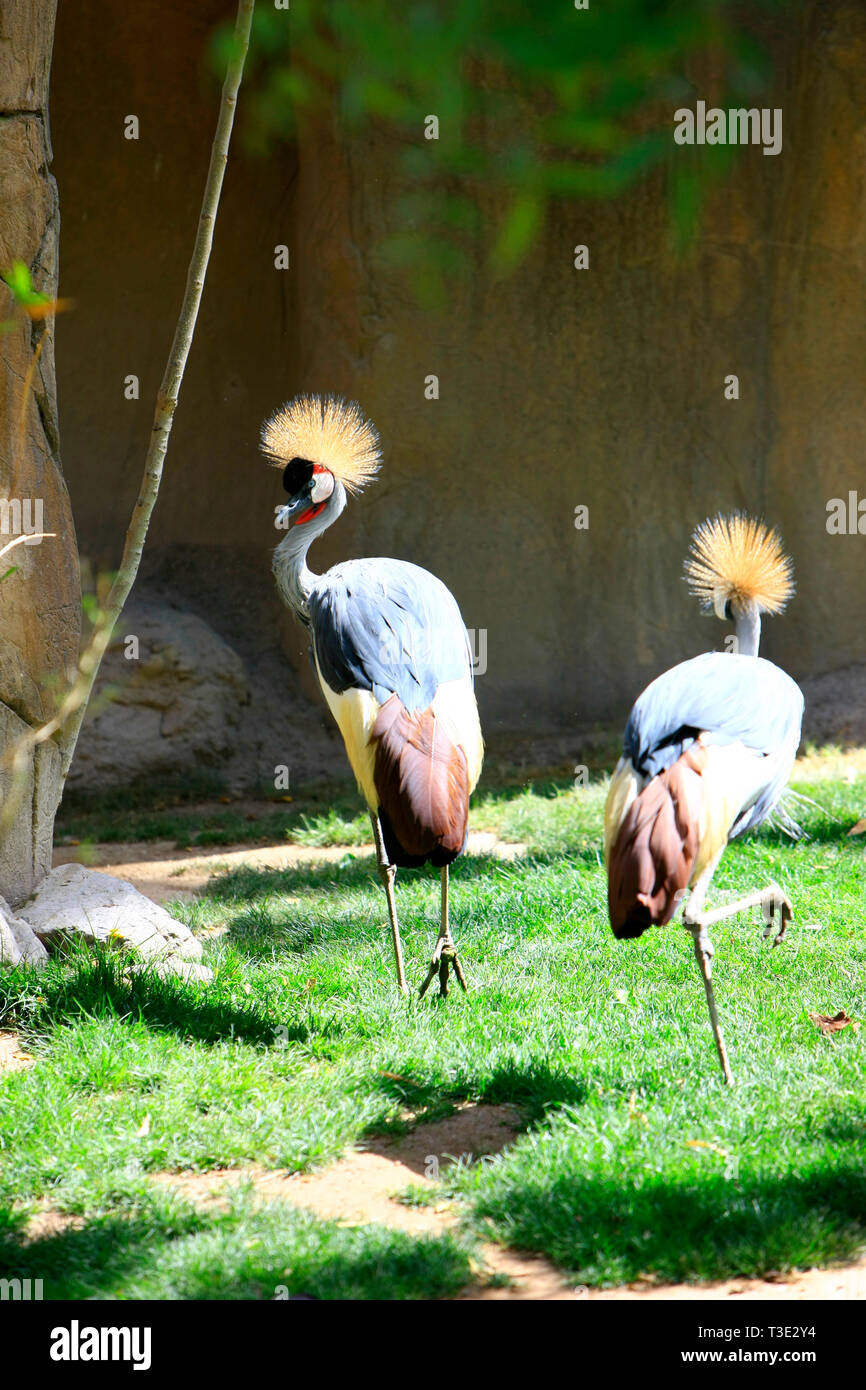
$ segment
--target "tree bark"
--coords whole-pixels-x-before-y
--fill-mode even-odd
[[[19,527],[56,533],[52,538],[16,547],[9,560],[17,569],[0,584],[0,752],[50,720],[76,668],[80,635],[80,600],[76,540],[68,495],[60,469],[52,319],[34,320],[21,316],[0,336],[0,504],[0,546]],[[57,295],[59,214],[56,184],[49,170],[52,156],[48,118],[48,86],[57,0],[0,0],[0,270],[20,259],[30,268],[34,287],[54,299]],[[26,771],[26,787],[11,824],[0,835],[0,894],[14,905],[21,904],[50,866],[53,825],[62,790],[61,753],[56,739],[48,739],[30,751]],[[12,295],[0,284],[0,321],[13,319]],[[0,799],[4,798],[12,774],[7,768],[0,776]],[[28,372],[42,334],[44,339],[28,388]]]

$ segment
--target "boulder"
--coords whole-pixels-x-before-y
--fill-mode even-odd
[[[84,725],[68,781],[69,789],[85,787],[90,792],[127,788],[139,781],[174,781],[209,767],[221,773],[237,736],[241,707],[251,698],[243,660],[202,618],[166,603],[138,599],[127,605],[102,665],[92,713]]]
[[[133,948],[144,963],[156,965],[161,974],[167,971],[185,978],[210,979],[210,973],[200,962],[202,946],[185,925],[171,917],[167,911],[144,896],[131,884],[77,864],[69,864],[56,867],[43,880],[22,909],[27,922],[44,945],[53,951],[63,942],[77,937],[87,942],[98,942],[115,946],[120,950]]]
[[[9,966],[25,965],[41,966],[48,960],[48,953],[27,922],[16,916],[7,902],[0,896],[0,965]]]

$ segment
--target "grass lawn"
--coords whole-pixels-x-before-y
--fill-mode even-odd
[[[395,990],[384,898],[370,859],[349,845],[341,861],[282,872],[243,870],[219,878],[204,898],[171,909],[194,928],[227,927],[205,947],[216,978],[210,987],[126,976],[117,960],[78,955],[34,975],[0,971],[0,1028],[17,1028],[38,1065],[0,1080],[0,1266],[4,1275],[44,1279],[45,1296],[271,1298],[277,1285],[323,1298],[448,1296],[470,1280],[477,1240],[499,1241],[549,1256],[576,1284],[599,1285],[646,1277],[693,1280],[800,1268],[856,1256],[866,1248],[866,1090],[863,1030],[821,1035],[808,1012],[866,1018],[866,841],[844,833],[866,809],[866,779],[820,779],[799,788],[820,803],[796,810],[809,838],[794,845],[769,828],[728,849],[710,899],[721,902],[774,878],[788,890],[797,914],[786,945],[772,952],[761,939],[758,915],[716,927],[716,990],[736,1085],[723,1087],[690,940],[678,926],[650,931],[637,943],[615,943],[607,922],[599,848],[604,785],[484,793],[472,824],[530,845],[524,860],[464,859],[453,873],[453,915],[472,992],[402,1004]],[[432,1121],[466,1099],[517,1104],[525,1126],[517,1141],[493,1161],[446,1167],[439,1194],[454,1197],[463,1216],[458,1232],[434,1237],[331,1223],[240,1191],[226,1211],[202,1210],[147,1176],[157,1171],[250,1164],[299,1169],[320,1165],[371,1135],[401,1131],[408,1111]],[[437,875],[400,874],[397,892],[410,982],[422,980],[435,935]],[[39,1203],[78,1219],[22,1244],[25,1221]],[[325,842],[339,842],[341,814],[322,817]]]

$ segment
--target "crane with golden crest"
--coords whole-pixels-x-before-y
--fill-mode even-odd
[[[449,866],[466,848],[469,800],[481,772],[483,744],[473,686],[472,652],[455,598],[437,577],[412,563],[384,557],[346,560],[319,576],[306,567],[309,547],[343,513],[349,492],[357,493],[376,476],[381,461],[378,432],[356,404],[331,395],[302,395],[284,405],[262,426],[262,452],[281,469],[287,499],[276,520],[288,533],[274,551],[273,569],[281,596],[310,634],[312,659],[324,697],[342,734],[348,758],[371,816],[379,871],[386,893],[399,990],[407,992],[394,889],[397,868],[431,864],[441,869],[440,927],[421,996],[438,973],[441,996],[447,994],[450,968],[463,989],[467,988],[449,922]]]
[[[793,905],[775,882],[727,906],[706,910],[705,900],[713,875],[728,841],[765,821],[783,795],[800,740],[805,699],[796,683],[776,665],[758,655],[762,615],[782,613],[793,591],[793,571],[777,533],[752,518],[736,514],[706,521],[696,529],[684,570],[691,590],[705,608],[735,623],[736,652],[709,652],[675,666],[654,680],[637,699],[626,724],[623,753],[612,779],[605,810],[605,848],[610,922],[617,939],[637,938],[651,925],[668,924],[685,898],[682,921],[691,934],[704,984],[713,1032],[726,1083],[732,1076],[714,997],[709,926],[756,906],[763,908],[765,940],[779,923],[773,946],[784,940]]]

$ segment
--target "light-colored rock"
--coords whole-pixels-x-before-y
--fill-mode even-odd
[[[24,964],[34,966],[44,965],[48,958],[48,953],[27,922],[16,916],[7,902],[0,896],[0,965],[13,966]]]
[[[78,937],[85,941],[111,944],[121,949],[134,948],[144,963],[156,962],[183,975],[189,962],[199,963],[203,948],[186,926],[173,918],[161,907],[142,895],[129,883],[75,864],[58,866],[42,881],[23,909],[26,920],[42,943],[52,950],[65,940]],[[195,978],[206,978],[196,971]]]
[[[150,968],[154,969],[156,974],[162,977],[176,976],[186,982],[210,983],[212,979],[212,970],[198,962],[180,959],[172,957],[167,959],[154,962]]]
[[[242,706],[250,697],[243,660],[201,618],[162,602],[137,600],[127,605],[105,658],[97,687],[94,716],[85,723],[69,778],[69,788],[84,786],[90,791],[128,787],[140,779],[173,780],[209,766],[219,771],[230,754]],[[108,687],[112,693],[110,699],[103,698]]]

